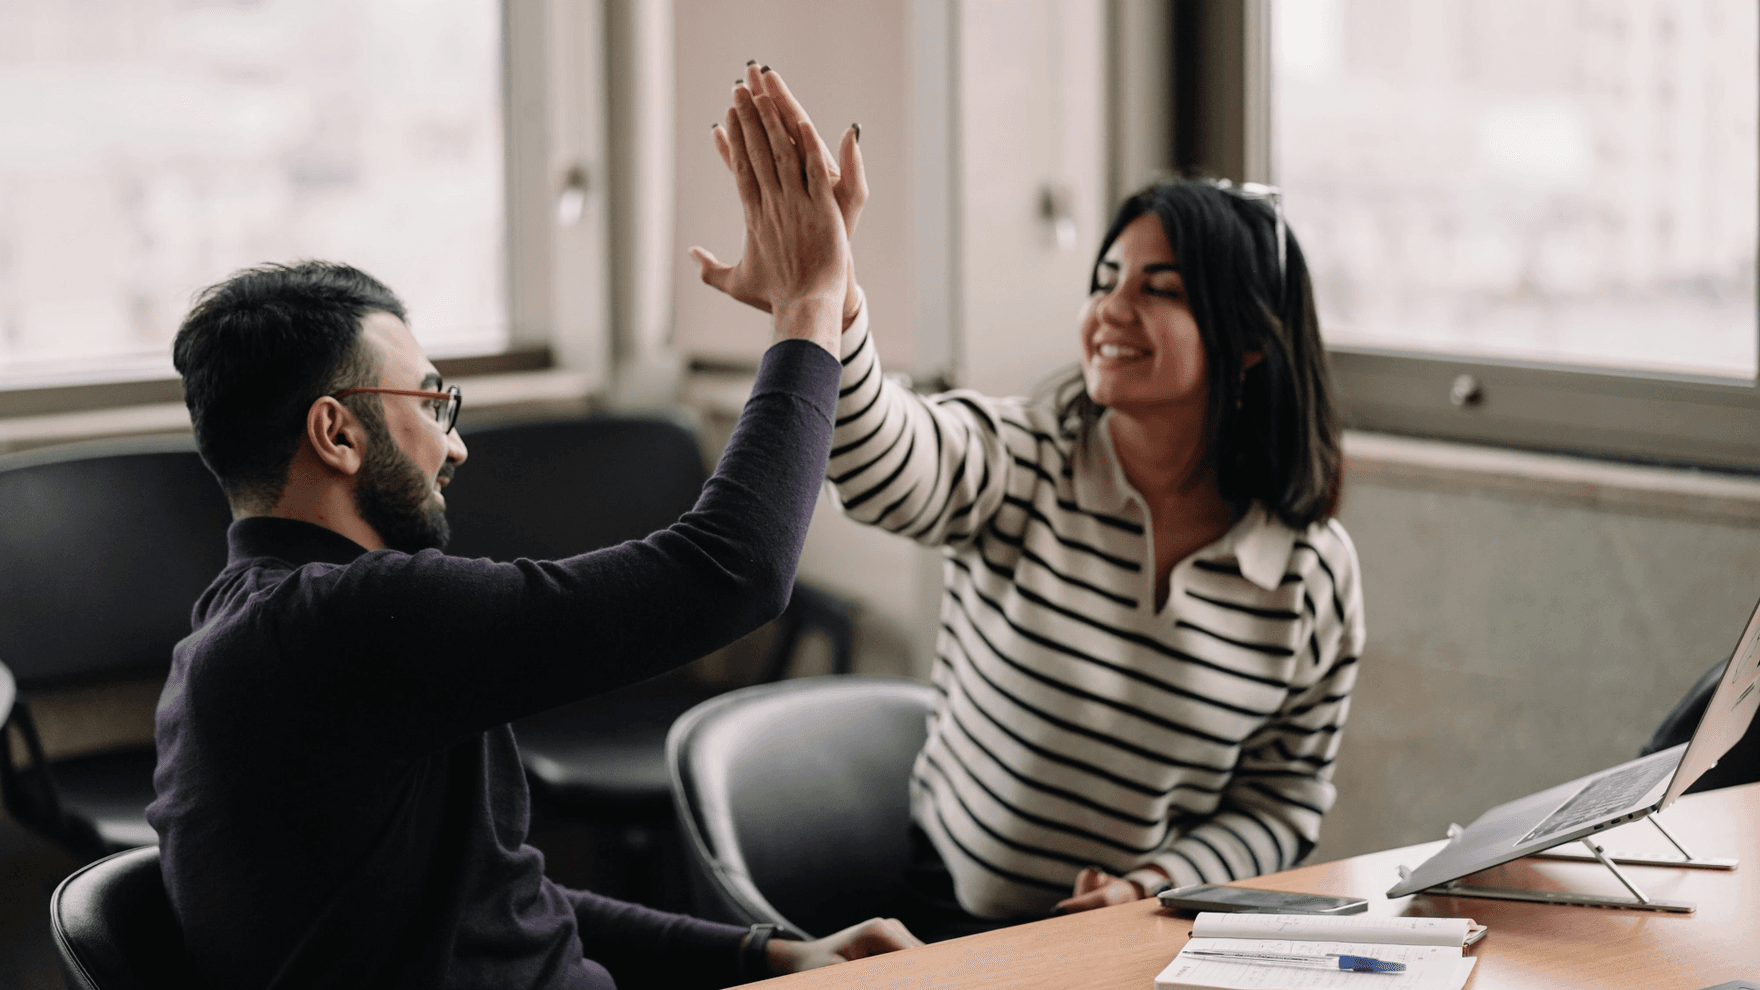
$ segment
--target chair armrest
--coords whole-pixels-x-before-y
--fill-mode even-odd
[[[8,719],[0,723],[0,803],[13,818],[66,848],[91,860],[111,852],[93,826],[65,809],[28,705],[23,698],[15,698]],[[21,766],[14,766],[10,736],[16,730],[23,744],[27,761]]]

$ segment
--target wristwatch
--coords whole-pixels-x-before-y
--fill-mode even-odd
[[[759,923],[751,925],[741,950],[739,968],[741,983],[767,979],[778,974],[771,972],[768,961],[767,948],[769,941],[775,937],[790,938],[774,923]]]

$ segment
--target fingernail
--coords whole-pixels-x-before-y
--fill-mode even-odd
[[[746,85],[746,81],[743,77],[735,80],[735,86],[742,86]]]
[[[1104,867],[1096,865],[1090,865],[1085,868],[1087,869],[1106,876],[1108,872]]]
[[[756,59],[749,59],[745,64],[748,66],[758,64]]]
[[[855,140],[859,143],[861,136],[861,126],[858,122],[851,125],[854,132]]]
[[[771,69],[768,65],[764,65],[760,68],[761,73],[767,73],[771,71]]]
[[[1048,916],[1054,917],[1063,915],[1067,913],[1067,910],[1061,906],[1055,906],[1048,912]]]

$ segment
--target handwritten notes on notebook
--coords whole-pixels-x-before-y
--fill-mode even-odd
[[[1463,918],[1431,918],[1246,914],[1206,912],[1198,914],[1189,943],[1155,979],[1155,990],[1445,990],[1460,990],[1477,959],[1462,956],[1461,949],[1484,935],[1486,928]],[[1264,962],[1197,956],[1195,952],[1221,952],[1303,956],[1356,955],[1405,964],[1403,973],[1370,973],[1273,965]]]

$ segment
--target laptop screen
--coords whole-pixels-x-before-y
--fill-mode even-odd
[[[1665,809],[1726,753],[1746,732],[1760,704],[1760,604],[1757,604],[1673,778],[1658,808]]]

